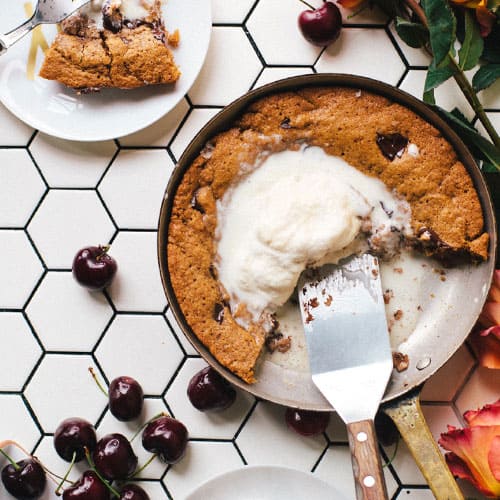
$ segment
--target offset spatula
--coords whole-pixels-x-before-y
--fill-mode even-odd
[[[298,287],[298,295],[306,337],[313,382],[327,399],[347,425],[356,489],[357,499],[375,500],[388,499],[379,456],[373,421],[388,382],[393,366],[379,272],[378,259],[368,254],[352,257],[337,266],[328,265],[318,269],[303,272]]]

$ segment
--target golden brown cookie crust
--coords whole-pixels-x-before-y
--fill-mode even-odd
[[[123,27],[119,32],[115,33],[105,29],[99,32],[95,29],[89,28],[77,34],[64,32],[59,33],[46,54],[40,73],[41,78],[56,80],[69,87],[77,89],[95,89],[108,87],[129,89],[148,85],[174,83],[179,79],[181,73],[174,61],[173,55],[166,43],[168,33],[162,38],[148,23],[131,28]]]
[[[217,135],[188,168],[175,194],[168,234],[168,264],[172,285],[181,309],[192,330],[219,362],[248,383],[255,382],[254,368],[265,341],[265,331],[255,324],[247,331],[235,322],[214,272],[212,264],[215,254],[216,200],[220,199],[239,173],[242,163],[254,164],[259,154],[299,148],[303,143],[321,147],[329,154],[339,156],[364,173],[378,178],[408,201],[412,210],[412,227],[417,238],[415,244],[427,253],[439,256],[465,254],[475,261],[487,259],[488,234],[484,232],[482,209],[471,179],[451,146],[435,128],[406,108],[370,92],[347,88],[316,87],[268,96],[254,102],[230,129]],[[416,157],[406,153],[390,162],[382,153],[376,143],[377,134],[401,134],[418,147],[419,153]],[[223,307],[223,319],[219,313]]]

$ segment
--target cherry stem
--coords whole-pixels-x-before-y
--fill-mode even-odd
[[[101,260],[102,256],[106,254],[109,250],[110,249],[110,245],[99,245],[99,249],[101,250],[101,254],[97,255],[96,257],[96,261],[97,261]]]
[[[167,412],[162,412],[154,416],[143,424],[142,424],[129,441],[130,442],[132,442],[142,431],[145,427],[155,420],[163,416],[170,416]]]
[[[312,10],[317,10],[317,9],[306,1],[304,0],[300,0],[301,4],[302,3],[308,7]]]
[[[14,468],[16,470],[20,470],[21,467],[1,448],[0,447],[0,452],[11,464]]]
[[[60,496],[60,490],[63,486],[67,479],[75,463],[76,459],[76,451],[74,451],[70,465],[66,473],[63,478],[62,478],[55,491],[56,496]]]
[[[131,478],[133,478],[140,474],[140,473],[150,465],[157,456],[156,454],[153,454],[141,467],[137,468],[133,474],[132,474]]]
[[[93,378],[96,384],[103,394],[107,397],[108,397],[108,392],[106,391],[101,383],[98,378],[93,368],[89,366],[88,370]]]
[[[107,488],[111,493],[114,497],[120,498],[120,493],[114,488],[111,485],[100,473],[96,468],[94,463],[90,455],[90,453],[87,447],[85,447],[85,455],[88,463],[91,469],[97,476],[100,480]]]

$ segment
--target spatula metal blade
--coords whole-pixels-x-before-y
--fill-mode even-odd
[[[326,265],[319,269],[304,272],[299,282],[298,295],[305,332],[313,381],[346,423],[374,418],[389,379],[393,365],[377,257],[367,254],[348,258],[339,265]]]

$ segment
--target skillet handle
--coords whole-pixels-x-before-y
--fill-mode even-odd
[[[375,432],[373,420],[364,420],[347,424],[347,428],[356,490],[356,498],[359,500],[387,500],[387,494]]]
[[[464,497],[448,467],[425,421],[420,405],[419,396],[420,388],[409,394],[406,398],[397,400],[383,406],[383,410],[394,422],[437,500],[464,500]]]

